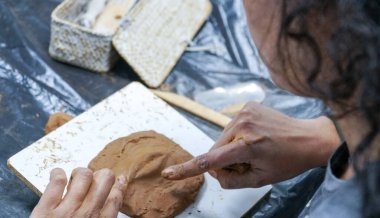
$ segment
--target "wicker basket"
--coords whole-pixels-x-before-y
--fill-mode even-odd
[[[75,65],[87,69],[98,72],[106,72],[110,70],[115,62],[119,57],[112,44],[112,35],[105,35],[93,32],[91,30],[74,23],[75,18],[78,17],[87,0],[66,0],[57,7],[52,13],[51,32],[51,37],[49,49],[49,54],[54,58],[60,61]]]
[[[74,22],[81,12],[88,0],[65,0],[52,12],[51,33],[51,38],[49,50],[49,54],[55,59],[94,71],[99,72],[106,72],[110,70],[115,62],[119,57],[116,49],[127,62],[148,86],[153,87],[157,87],[163,82],[175,65],[185,50],[189,43],[198,31],[211,12],[212,6],[209,0],[139,0],[126,16],[123,17],[123,21],[114,35],[100,34],[79,25]]]
[[[158,87],[166,78],[180,58],[193,38],[212,11],[212,4],[207,0],[142,0],[130,13],[116,33],[113,39],[114,45],[119,53],[128,63],[146,84],[151,87]]]

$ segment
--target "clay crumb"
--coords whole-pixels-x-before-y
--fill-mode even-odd
[[[65,113],[61,112],[60,113],[56,113],[51,115],[48,120],[45,126],[45,134],[47,134],[55,130],[69,121],[74,118],[74,117]],[[37,118],[39,116],[38,114]]]

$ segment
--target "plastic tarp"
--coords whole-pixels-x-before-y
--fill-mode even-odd
[[[52,10],[62,1],[56,0],[1,0],[0,5],[0,198],[0,217],[27,217],[38,201],[38,196],[34,193],[8,169],[6,162],[8,158],[44,135],[44,127],[49,115],[55,112],[63,111],[73,115],[77,115],[121,88],[130,82],[139,80],[127,64],[121,59],[108,74],[98,74],[55,61],[49,57],[48,50],[50,35],[50,17]],[[165,82],[171,91],[192,98],[198,93],[217,87],[225,87],[249,81],[254,81],[265,89],[266,96],[264,104],[295,117],[306,118],[316,117],[324,113],[324,105],[319,101],[297,97],[276,88],[269,78],[267,70],[260,60],[247,28],[243,5],[240,0],[213,0],[213,13],[193,41],[191,46],[207,47],[211,45],[219,49],[191,52],[186,51]],[[305,205],[323,178],[323,169],[314,169],[293,179],[275,185],[271,193],[247,213],[246,217],[295,217]],[[187,118],[214,139],[218,137],[222,129],[182,111]]]

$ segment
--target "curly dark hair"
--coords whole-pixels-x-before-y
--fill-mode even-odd
[[[302,76],[306,79],[308,88],[326,101],[340,102],[345,111],[340,117],[352,112],[363,114],[370,127],[369,131],[351,155],[363,195],[362,210],[363,217],[380,217],[380,146],[373,141],[379,135],[380,113],[380,0],[284,0],[282,4],[282,19],[280,35],[278,42],[278,46],[283,66],[303,72]],[[291,54],[288,49],[290,45],[303,51],[296,54]],[[331,79],[327,80],[320,78],[321,71],[329,72]],[[296,57],[300,53],[307,56],[302,60]],[[376,153],[376,161],[370,159],[369,155]],[[323,37],[316,37],[317,30]],[[298,87],[300,84],[291,84]],[[351,99],[360,99],[355,101]]]

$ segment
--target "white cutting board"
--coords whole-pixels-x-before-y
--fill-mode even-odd
[[[138,131],[152,130],[165,135],[180,145],[194,156],[207,152],[214,142],[205,134],[171,107],[160,99],[139,83],[132,83],[75,118],[55,131],[42,138],[13,156],[8,161],[9,167],[33,190],[39,195],[43,192],[49,180],[49,171],[56,167],[63,168],[68,176],[72,170],[77,167],[87,167],[90,160],[94,157],[111,141]],[[187,208],[179,217],[221,217],[232,218],[239,217],[269,191],[270,186],[257,189],[223,190],[218,182],[209,175],[205,173],[205,181],[195,203]],[[119,217],[127,217],[123,214],[119,213]]]

